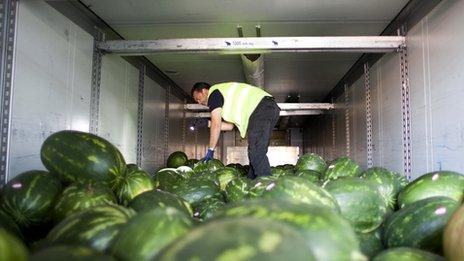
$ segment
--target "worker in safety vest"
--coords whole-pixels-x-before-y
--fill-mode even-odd
[[[204,159],[206,161],[213,159],[214,151],[220,135],[221,130],[232,130],[235,125],[239,131],[242,138],[248,137],[248,155],[250,166],[248,177],[252,179],[258,176],[263,176],[270,175],[270,166],[267,154],[270,139],[272,131],[278,120],[280,109],[270,94],[260,88],[243,83],[238,83],[232,82],[216,84],[212,86],[208,83],[200,82],[193,85],[191,94],[195,101],[201,105],[208,106],[211,113],[210,133],[209,148]]]

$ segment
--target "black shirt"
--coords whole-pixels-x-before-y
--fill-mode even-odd
[[[222,94],[221,94],[219,90],[215,90],[209,95],[207,105],[209,108],[210,112],[217,108],[219,108],[223,106],[224,104],[224,98]]]

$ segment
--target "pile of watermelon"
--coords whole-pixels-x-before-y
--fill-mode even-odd
[[[462,260],[464,256],[464,207],[460,207],[464,196],[464,175],[450,171],[439,171],[425,174],[410,183],[401,175],[379,166],[364,170],[349,157],[340,157],[329,163],[319,155],[312,153],[302,155],[296,164],[272,167],[270,175],[250,180],[247,176],[249,166],[230,164],[226,166],[217,159],[206,162],[188,158],[184,152],[176,151],[167,158],[166,166],[155,173],[148,173],[134,164],[127,164],[119,150],[107,140],[92,134],[75,131],[61,131],[51,135],[44,141],[40,153],[45,170],[31,170],[15,176],[0,190],[0,260],[190,260],[442,260],[444,255],[448,260]]]

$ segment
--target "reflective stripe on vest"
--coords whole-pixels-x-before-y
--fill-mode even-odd
[[[246,136],[249,120],[251,115],[262,99],[266,96],[272,96],[261,88],[242,83],[229,82],[231,83],[224,83],[213,85],[209,90],[208,98],[211,93],[217,90],[223,95],[224,103],[222,109],[221,117],[226,121],[234,124],[238,129],[242,138]]]

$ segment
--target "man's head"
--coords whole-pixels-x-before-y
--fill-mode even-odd
[[[202,105],[207,106],[208,96],[210,86],[211,88],[210,84],[203,82],[198,82],[194,84],[191,91],[191,95],[196,102]]]

